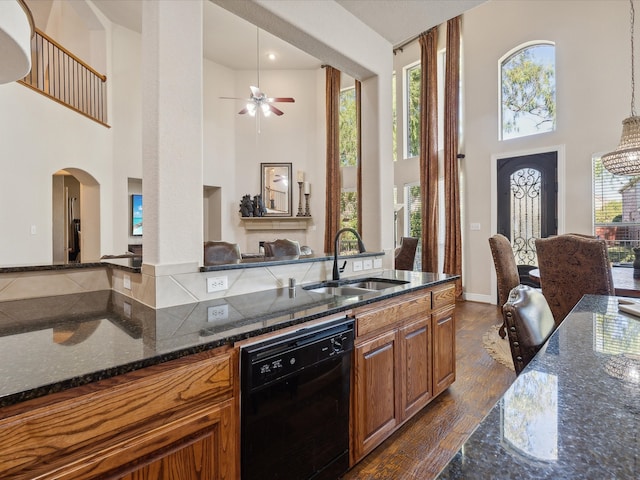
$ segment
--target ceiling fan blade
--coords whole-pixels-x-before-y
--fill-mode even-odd
[[[295,101],[295,99],[290,97],[275,97],[273,98],[268,98],[268,101],[271,102],[283,102],[294,103]]]
[[[232,97],[230,97],[222,96],[218,98],[221,99],[226,99],[241,100],[245,100],[246,102],[246,98]]]
[[[283,115],[284,112],[283,112],[274,106],[270,104],[266,104],[271,112],[279,116]]]
[[[246,107],[244,108],[240,111],[239,110],[238,114],[244,114],[248,113],[248,109]]]

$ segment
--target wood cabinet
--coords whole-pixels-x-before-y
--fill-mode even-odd
[[[15,405],[0,410],[0,478],[74,480],[104,478],[133,480],[208,479],[237,479],[239,470],[238,439],[237,351],[226,348],[221,351],[197,354]]]
[[[351,445],[351,465],[355,464],[452,383],[455,379],[455,292],[453,284],[447,284],[412,293],[355,309],[356,329],[355,358],[353,369],[353,379]]]

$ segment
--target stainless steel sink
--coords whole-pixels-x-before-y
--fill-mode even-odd
[[[367,280],[362,280],[355,283],[349,283],[349,286],[353,287],[364,288],[370,290],[377,290],[375,291],[383,290],[405,284],[410,282],[406,281],[397,280],[379,279],[365,279]]]
[[[311,292],[329,294],[339,296],[351,296],[362,295],[391,288],[408,283],[408,281],[376,278],[366,278],[366,279],[335,281],[329,281],[302,288]]]
[[[339,296],[357,296],[366,294],[374,292],[376,290],[355,287],[349,286],[321,286],[314,288],[309,288],[308,291],[318,293],[322,293],[334,295]]]

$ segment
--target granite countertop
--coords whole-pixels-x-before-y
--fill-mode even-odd
[[[111,290],[24,300],[0,302],[0,407],[9,405],[210,349],[326,316],[340,313],[352,308],[450,281],[458,277],[452,275],[390,270],[373,276],[409,282],[392,288],[359,296],[344,297],[306,291],[301,284],[294,289],[283,288],[160,309],[153,309]]]
[[[638,435],[640,420],[640,318],[617,311],[617,297],[586,295],[562,323],[539,353],[497,403],[438,477],[444,479],[631,479],[640,478],[640,446]]]

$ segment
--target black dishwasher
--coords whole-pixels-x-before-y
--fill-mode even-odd
[[[348,470],[349,462],[349,405],[351,354],[354,340],[353,321],[345,318],[241,348],[241,474],[242,480],[266,480],[275,479],[298,480],[308,479],[321,480],[335,480]]]

